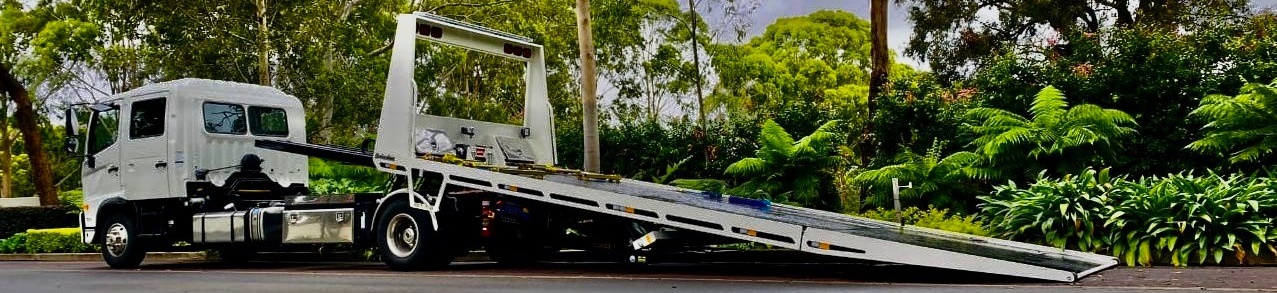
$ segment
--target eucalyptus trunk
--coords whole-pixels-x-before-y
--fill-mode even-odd
[[[577,20],[580,54],[582,87],[581,88],[583,134],[584,140],[584,170],[591,172],[600,172],[600,154],[597,118],[596,83],[594,46],[592,40],[590,13],[589,0],[577,0]]]
[[[10,108],[9,102],[6,98],[5,100],[0,101],[0,174],[4,174],[0,178],[0,198],[13,198],[12,189],[12,149],[13,139],[9,132],[9,119],[8,112]]]
[[[886,30],[887,20],[887,0],[872,0],[871,9],[871,76],[867,106],[866,123],[862,133],[862,140],[860,146],[862,165],[866,167],[870,165],[875,152],[874,140],[873,136],[874,126],[873,118],[877,107],[876,101],[884,92],[888,78],[889,59],[888,55]]]
[[[267,0],[256,0],[258,35],[258,85],[271,86],[271,76],[269,58],[271,44],[269,36]]]
[[[12,100],[16,108],[15,113],[17,125],[23,136],[24,144],[31,166],[33,180],[42,206],[51,206],[59,204],[56,189],[53,183],[50,165],[41,142],[41,138],[37,123],[37,118],[32,101],[27,90],[14,76],[9,65],[0,63],[0,87]]]

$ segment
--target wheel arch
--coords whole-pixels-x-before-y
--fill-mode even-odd
[[[122,198],[115,197],[104,200],[100,205],[95,215],[95,219],[99,222],[106,217],[115,214],[123,214],[132,219],[137,219],[136,208],[134,204]],[[103,233],[95,233],[91,243],[94,244],[102,244],[103,240]],[[97,226],[93,229],[97,230]]]

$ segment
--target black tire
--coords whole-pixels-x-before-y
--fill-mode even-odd
[[[378,248],[382,261],[395,270],[406,271],[428,269],[437,269],[445,267],[452,261],[455,256],[445,240],[439,237],[440,233],[433,228],[430,216],[427,212],[409,207],[406,201],[400,200],[389,203],[378,216],[376,233],[374,236],[377,240]]]
[[[130,269],[138,267],[146,255],[145,246],[137,235],[136,226],[132,218],[122,214],[108,215],[98,226],[102,235],[103,242],[101,250],[104,260],[111,268],[120,269]]]

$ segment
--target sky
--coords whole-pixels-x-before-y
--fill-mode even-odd
[[[823,9],[833,9],[850,11],[865,19],[869,19],[869,0],[758,0],[762,3],[758,9],[749,19],[751,23],[749,37],[756,36],[762,33],[768,25],[783,17],[801,16]],[[918,68],[926,68],[917,60],[906,57],[902,55],[912,31],[912,26],[907,17],[907,8],[891,4],[888,9],[888,47],[896,53],[898,61]],[[1277,7],[1277,0],[1253,0],[1251,5],[1257,9]]]

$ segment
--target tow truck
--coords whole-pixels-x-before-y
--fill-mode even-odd
[[[497,262],[533,262],[554,251],[569,247],[607,251],[621,261],[643,262],[649,255],[721,242],[752,243],[830,257],[951,269],[1056,281],[1070,282],[1118,264],[1113,257],[903,225],[822,211],[555,167],[557,160],[551,106],[548,100],[543,47],[527,38],[426,13],[398,14],[376,140],[359,148],[306,143],[303,105],[297,98],[270,87],[200,79],[183,79],[142,86],[91,106],[82,149],[74,109],[67,109],[67,150],[81,155],[85,202],[80,222],[83,242],[100,245],[104,262],[114,269],[139,267],[148,250],[163,250],[179,242],[220,252],[224,259],[248,259],[256,252],[277,251],[303,245],[340,244],[376,249],[382,261],[394,270],[444,269],[456,256],[481,247]],[[415,79],[417,46],[418,41],[501,57],[522,64],[525,93],[521,126],[425,114]],[[309,157],[376,169],[387,176],[386,192],[337,195],[312,195],[307,180]]]

